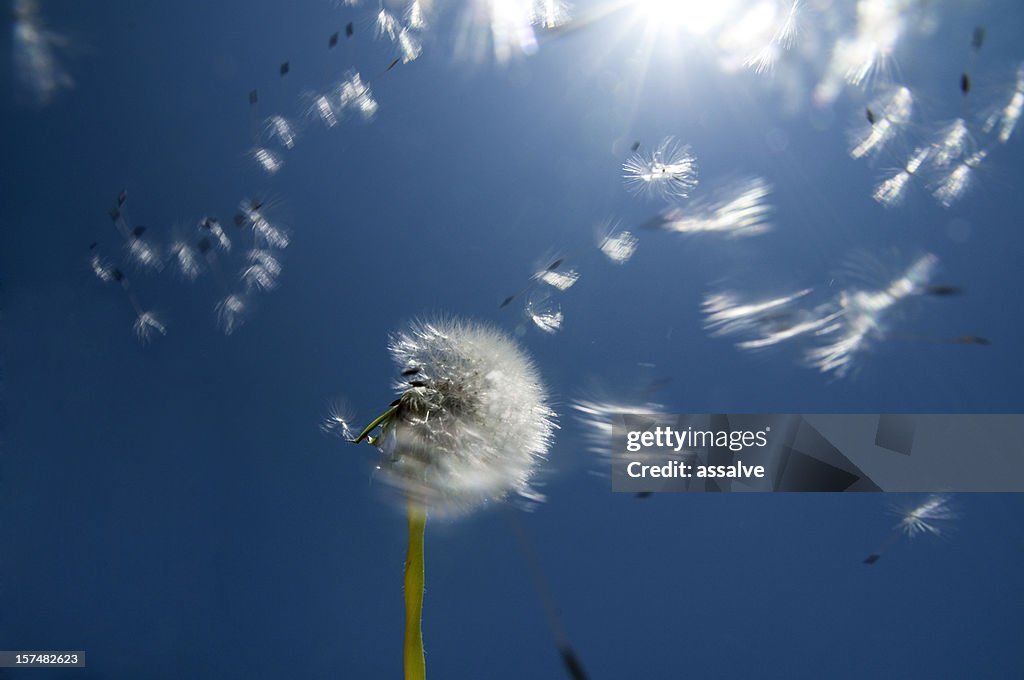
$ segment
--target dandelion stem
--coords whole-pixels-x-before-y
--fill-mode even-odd
[[[426,518],[426,510],[410,500],[408,506],[408,529],[409,533],[407,559],[405,565],[404,590],[406,614],[404,644],[404,668],[406,680],[425,680],[425,664],[421,626],[424,585],[424,534]]]
[[[368,424],[356,438],[349,440],[352,443],[357,444],[368,438],[371,432],[377,427],[383,423],[395,413],[398,407],[396,404],[390,408],[384,413],[376,418],[369,425]]]

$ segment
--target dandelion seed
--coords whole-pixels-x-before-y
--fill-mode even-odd
[[[981,150],[972,155],[959,164],[938,182],[933,192],[934,196],[944,208],[948,208],[966,193],[971,181],[974,171],[987,156],[987,151]]]
[[[528,297],[524,309],[524,313],[538,329],[547,334],[553,334],[560,330],[564,320],[564,316],[559,305],[553,301],[549,293],[545,292],[535,293]]]
[[[724,234],[731,238],[753,236],[770,231],[771,226],[767,219],[770,208],[766,201],[771,192],[771,186],[762,178],[754,178],[737,184],[720,193],[719,197],[713,200],[695,202],[691,208],[686,210],[679,208],[668,210],[658,218],[657,225],[664,230],[680,233],[698,233],[707,232]]]
[[[102,281],[106,283],[114,281],[114,269],[104,260],[97,254],[93,254],[90,259],[90,265],[95,275]]]
[[[947,522],[957,518],[949,504],[950,496],[942,495],[931,495],[924,502],[903,515],[897,527],[902,533],[910,538],[926,533],[939,536],[942,532],[942,522]]]
[[[140,267],[158,270],[162,270],[163,266],[163,261],[157,248],[141,237],[141,231],[138,235],[132,235],[127,243],[128,257]]]
[[[201,231],[206,231],[210,233],[216,241],[219,248],[225,252],[230,252],[231,248],[231,242],[224,231],[217,219],[206,217],[201,220],[199,226]]]
[[[984,123],[983,131],[987,134],[998,128],[998,140],[1002,143],[1008,142],[1019,121],[1024,110],[1024,62],[1017,69],[1015,85],[1009,100],[1005,106],[989,115]]]
[[[727,335],[747,330],[769,314],[777,314],[780,310],[789,306],[795,301],[811,293],[811,289],[804,289],[790,295],[768,299],[758,302],[742,303],[736,293],[726,292],[707,295],[701,304],[706,318],[704,328],[710,331],[712,335]]]
[[[906,190],[912,176],[916,174],[920,167],[927,159],[931,152],[928,147],[917,148],[903,169],[899,171],[891,177],[877,185],[872,195],[874,199],[887,207],[892,207],[900,204],[905,196]]]
[[[636,403],[612,400],[602,396],[572,400],[571,407],[575,412],[577,422],[581,425],[587,450],[601,458],[598,469],[603,476],[617,463],[628,455],[631,463],[634,459],[644,464],[663,464],[671,460],[684,460],[690,455],[686,452],[661,451],[656,455],[661,457],[656,459],[654,452],[645,450],[635,453],[630,453],[612,448],[614,426],[616,422],[622,423],[622,416],[626,414],[648,416],[652,423],[665,414],[664,406],[653,403]]]
[[[880,290],[849,289],[841,291],[838,297],[835,322],[821,329],[815,335],[827,339],[825,345],[810,349],[804,354],[808,364],[823,372],[831,372],[842,379],[853,367],[855,358],[885,336],[886,332],[885,322],[892,314],[897,304],[909,297],[926,293],[928,283],[938,265],[938,260],[934,255],[928,254],[918,258],[914,263]]]
[[[883,150],[887,144],[893,140],[900,130],[906,126],[910,119],[913,108],[913,96],[907,87],[898,87],[870,104],[867,110],[872,113],[869,117],[869,128],[854,134],[854,144],[850,152],[852,158],[858,159],[870,154],[876,154]]]
[[[623,264],[630,260],[634,254],[638,246],[638,239],[629,231],[624,230],[620,232],[612,231],[602,238],[599,245],[599,249],[608,259],[617,264]]]
[[[403,28],[398,36],[398,41],[399,47],[402,57],[402,63],[409,63],[419,57],[422,51],[422,47],[418,38],[411,33],[409,29]]]
[[[283,161],[277,153],[264,147],[260,147],[252,151],[252,156],[264,171],[271,175],[276,174],[283,166]]]
[[[273,248],[282,249],[289,245],[289,237],[286,231],[275,226],[265,215],[262,202],[246,199],[239,204],[239,215],[236,220],[240,219],[240,226],[250,225],[257,243]]]
[[[958,118],[942,130],[932,149],[930,159],[933,165],[938,168],[946,168],[954,161],[962,156],[966,151],[971,138],[966,123],[963,119]]]
[[[326,433],[338,436],[347,441],[353,440],[354,436],[351,425],[352,421],[352,417],[348,407],[343,401],[333,401],[330,406],[327,414],[321,423],[321,430]]]
[[[179,270],[184,277],[189,281],[195,281],[199,275],[201,270],[197,250],[184,241],[178,240],[170,245],[170,250],[178,265]]]
[[[957,514],[952,505],[950,496],[943,494],[931,494],[922,503],[908,510],[894,509],[900,518],[887,539],[878,550],[871,554],[864,560],[865,564],[874,564],[881,558],[882,554],[902,536],[912,539],[925,534],[937,536],[941,535],[949,523],[957,519]]]
[[[400,29],[400,24],[396,17],[382,7],[376,16],[376,28],[378,37],[386,36],[394,42],[396,35]]]
[[[258,290],[264,292],[274,289],[277,284],[277,279],[281,271],[281,265],[268,249],[253,249],[247,253],[248,266],[243,269],[241,279],[248,291]]]
[[[295,132],[293,127],[287,119],[279,115],[274,115],[267,119],[266,126],[268,133],[275,138],[287,149],[292,149],[295,144]]]
[[[392,337],[389,349],[395,363],[399,368],[419,367],[418,386],[400,383],[398,402],[356,438],[371,440],[383,454],[379,467],[385,479],[410,500],[439,514],[464,512],[515,493],[535,500],[540,498],[529,486],[552,441],[555,415],[546,402],[546,392],[530,359],[503,333],[488,327],[451,318],[416,323]],[[371,438],[371,431],[380,427],[380,435]]]
[[[676,142],[672,137],[667,137],[649,154],[635,153],[623,164],[624,178],[627,188],[636,195],[646,195],[668,200],[687,197],[689,193],[697,184],[697,167],[695,157],[689,152],[689,147]]]
[[[138,315],[133,327],[136,336],[143,344],[147,344],[152,338],[155,332],[161,335],[166,335],[166,328],[157,316],[152,311],[145,311]]]
[[[244,323],[247,310],[247,306],[243,298],[236,294],[230,294],[220,301],[215,307],[219,326],[225,335],[230,335]]]
[[[416,30],[425,30],[427,26],[423,9],[422,4],[419,0],[413,0],[410,4],[405,16],[406,25],[410,28]]]
[[[15,73],[26,88],[34,96],[36,105],[45,106],[62,90],[74,88],[74,80],[64,70],[57,58],[57,48],[65,47],[69,43],[65,37],[46,28],[39,11],[39,4],[34,0],[15,0],[13,10],[13,56],[15,67]]]
[[[569,4],[560,0],[535,0],[533,11],[533,19],[531,23],[538,25],[546,29],[552,29],[557,28],[566,24],[571,20],[570,8]]]
[[[338,121],[333,107],[330,101],[326,95],[314,95],[307,114],[311,117],[315,116],[321,120],[328,128],[332,128],[336,126]]]
[[[339,102],[341,110],[354,109],[366,120],[372,119],[378,108],[378,104],[373,98],[369,86],[364,84],[358,72],[350,71],[346,74],[346,78],[339,87]]]
[[[535,276],[538,280],[560,291],[564,291],[573,286],[579,278],[579,273],[572,269],[565,271],[549,270],[538,272]]]

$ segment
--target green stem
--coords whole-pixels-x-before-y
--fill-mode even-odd
[[[424,587],[424,534],[426,519],[426,510],[411,501],[408,505],[408,549],[404,579],[404,590],[406,614],[404,644],[404,667],[406,680],[425,680],[425,662],[421,628]]]
[[[368,425],[364,429],[356,438],[349,440],[352,443],[357,444],[368,438],[370,433],[377,427],[392,416],[397,410],[398,406],[396,405],[390,408],[384,413],[376,418]]]

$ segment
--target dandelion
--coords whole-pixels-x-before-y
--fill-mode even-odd
[[[461,512],[515,493],[532,500],[540,497],[529,488],[529,482],[552,440],[554,414],[546,404],[546,393],[530,360],[510,339],[494,329],[468,322],[443,319],[417,323],[393,337],[389,348],[395,363],[403,369],[418,368],[414,381],[398,384],[399,401],[357,439],[365,439],[378,426],[382,432],[371,440],[383,453],[380,468],[386,480],[414,502],[442,514]]]
[[[497,330],[471,322],[445,318],[414,323],[391,338],[389,350],[404,379],[395,386],[399,396],[390,408],[368,425],[352,442],[368,441],[382,453],[378,467],[386,481],[401,493],[407,502],[409,538],[405,575],[406,622],[405,665],[406,678],[424,678],[425,670],[420,623],[424,582],[423,561],[423,538],[427,511],[443,513],[464,512],[515,493],[526,498],[539,499],[529,484],[552,441],[555,415],[548,405],[546,391],[532,362],[513,341]]]
[[[673,137],[667,137],[649,154],[638,152],[633,154],[623,165],[624,179],[627,186],[635,195],[650,195],[666,200],[687,197],[689,193],[697,184],[697,170],[696,159],[690,152],[689,147],[678,143]]]
[[[927,534],[937,536],[941,536],[947,524],[957,518],[957,514],[951,504],[951,496],[944,494],[931,494],[922,503],[908,510],[897,509],[900,518],[887,539],[879,549],[863,560],[865,564],[873,564],[879,560],[884,551],[893,545],[902,536],[912,539],[918,536]]]

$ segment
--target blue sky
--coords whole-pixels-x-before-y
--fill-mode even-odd
[[[739,9],[704,34],[627,8],[557,38],[538,28],[539,49],[504,62],[457,53],[463,3],[435,6],[419,59],[386,71],[396,47],[373,36],[374,6],[252,4],[43,3],[39,14],[63,39],[54,53],[75,84],[43,102],[18,74],[12,29],[0,74],[5,143],[2,272],[3,407],[0,530],[8,548],[0,557],[0,648],[87,650],[89,668],[59,677],[393,677],[399,674],[405,521],[373,479],[371,449],[347,447],[318,429],[331,401],[342,397],[362,425],[394,398],[387,335],[417,316],[446,313],[488,322],[519,338],[548,384],[561,426],[540,479],[548,501],[518,516],[532,538],[567,630],[591,677],[860,677],[1020,677],[1024,602],[1020,496],[972,494],[954,498],[959,517],[948,535],[899,542],[871,569],[861,564],[895,523],[888,506],[917,500],[876,495],[659,495],[643,500],[611,492],[603,461],[590,454],[571,402],[602,392],[625,402],[659,380],[653,399],[672,412],[1014,412],[1022,409],[1021,317],[1020,130],[1004,145],[982,130],[986,112],[1007,103],[1021,62],[1019,5],[995,2],[905,4],[904,31],[886,71],[825,101],[814,99],[836,42],[855,33],[855,3],[805,4],[799,32],[769,74],[723,67],[728,30],[742,23]],[[499,510],[427,525],[425,635],[431,677],[562,677],[562,670],[523,556]],[[913,295],[899,305],[845,378],[803,365],[804,340],[749,353],[706,331],[700,305],[710,292],[728,290],[758,298],[811,288],[807,299],[827,306],[853,285],[882,287],[925,252],[939,261],[932,282],[963,287],[959,297]],[[635,229],[667,206],[629,194],[621,171],[634,140],[647,153],[668,135],[690,145],[700,182],[680,209],[693,209],[746,177],[769,181],[772,232],[747,239]],[[942,173],[914,178],[903,205],[887,208],[871,199],[874,186],[959,116],[969,123],[973,150],[989,151],[963,197],[945,208],[931,194]],[[245,324],[228,336],[218,326],[214,305],[235,289],[247,237],[230,223],[241,200],[255,195],[290,236],[276,290],[250,295]],[[124,187],[131,223],[164,248],[206,216],[217,216],[237,243],[193,284],[167,263],[161,273],[131,265],[107,212]],[[565,316],[561,331],[547,336],[522,314],[522,300],[498,306],[558,254],[581,277],[555,299]],[[850,140],[876,99],[900,84],[914,93],[915,112],[897,137],[873,159],[852,159]],[[302,115],[310,96],[357,69],[380,106],[372,122],[348,116],[332,130]],[[159,312],[168,332],[143,345],[132,335],[133,307],[122,289],[96,279],[88,263],[91,243],[124,272],[141,307]],[[248,156],[264,118],[275,113],[302,123],[280,171],[269,177]],[[596,249],[598,231],[610,219],[640,237],[634,258],[616,266]],[[326,38],[352,21],[355,34],[329,53]],[[990,338],[991,347],[937,342],[969,334]],[[977,24],[987,28],[983,49],[972,53],[969,37]],[[580,2],[573,16],[596,16],[600,5]],[[964,70],[973,76],[968,96],[958,88]]]

